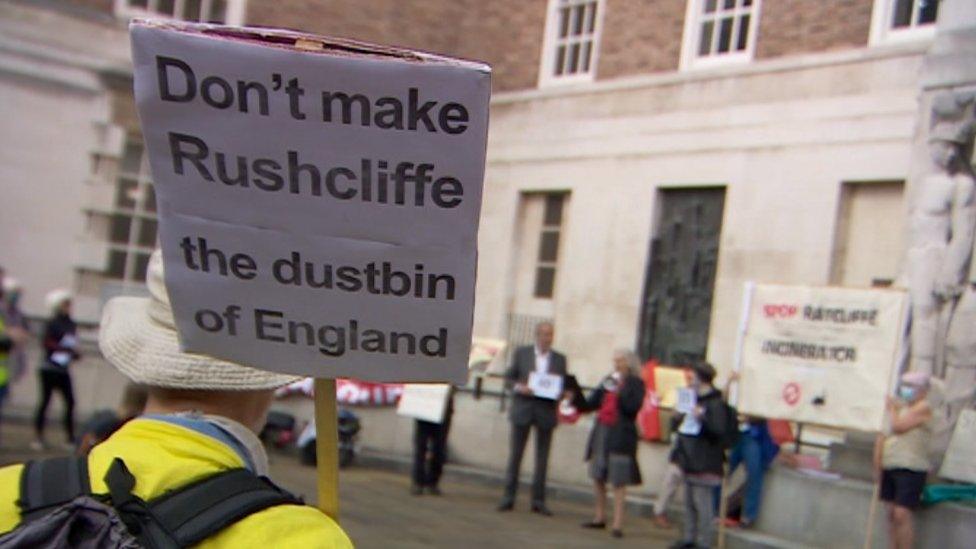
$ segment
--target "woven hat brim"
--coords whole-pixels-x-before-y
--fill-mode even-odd
[[[203,355],[181,352],[177,332],[152,320],[148,311],[150,300],[146,298],[117,297],[108,301],[103,309],[99,337],[99,346],[106,359],[122,373],[135,382],[153,387],[204,390],[257,390],[277,388],[301,379],[297,376],[268,372]]]

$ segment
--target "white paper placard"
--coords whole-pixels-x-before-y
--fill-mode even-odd
[[[450,385],[444,384],[406,384],[396,410],[398,415],[435,423],[443,422],[450,390]]]
[[[676,411],[682,413],[687,414],[691,413],[697,404],[697,396],[694,388],[679,388],[675,389],[677,397],[675,408]]]
[[[134,21],[131,26],[136,100],[156,191],[166,282],[183,349],[273,371],[326,378],[347,377],[370,381],[466,381],[469,355],[491,71],[483,64],[269,29],[245,29],[169,21]]]
[[[968,409],[962,411],[958,419],[940,471],[939,476],[944,478],[963,482],[976,483],[976,410]]]
[[[897,358],[902,344],[908,300],[906,292],[898,290],[859,289],[824,287],[757,285],[752,293],[744,339],[737,408],[744,414],[871,432],[881,431],[885,410],[885,400],[890,391]]]
[[[528,388],[532,391],[534,396],[541,398],[552,400],[557,400],[561,398],[563,385],[563,376],[559,375],[537,372],[533,372],[529,374],[528,383]]]

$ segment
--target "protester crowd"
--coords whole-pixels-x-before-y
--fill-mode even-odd
[[[91,512],[101,493],[132,502],[138,512],[120,505],[102,516],[99,529],[150,543],[210,539],[219,547],[261,540],[268,546],[351,547],[338,524],[267,480],[267,456],[257,437],[276,389],[295,380],[290,376],[265,372],[208,357],[181,353],[163,281],[162,263],[157,252],[151,260],[147,280],[150,298],[115,298],[106,305],[98,340],[103,356],[131,380],[115,409],[97,411],[76,433],[71,369],[81,356],[70,293],[55,289],[46,298],[49,315],[41,334],[34,450],[43,450],[52,444],[45,436],[47,410],[55,392],[64,400],[63,445],[86,461],[83,469],[75,457],[0,468],[0,539],[25,540],[64,525],[35,520],[44,511],[60,506],[80,515]],[[531,431],[535,431],[535,448],[529,510],[545,517],[554,515],[546,502],[549,452],[562,407],[592,417],[592,429],[581,455],[594,490],[593,515],[581,527],[609,531],[613,538],[624,536],[627,488],[643,483],[638,458],[641,434],[636,420],[648,394],[636,354],[624,348],[614,351],[610,370],[588,394],[576,383],[565,355],[553,349],[555,325],[546,321],[536,326],[534,344],[516,349],[503,379],[511,393],[509,455],[499,512],[515,510],[522,459]],[[673,528],[666,514],[679,487],[683,490],[684,509],[682,537],[673,548],[712,547],[719,522],[734,517],[732,524],[748,529],[760,517],[764,475],[779,452],[765,419],[742,416],[726,401],[734,375],[722,391],[715,386],[716,369],[706,362],[686,365],[695,404],[672,418],[670,454],[654,506],[654,523],[661,528]],[[914,373],[903,376],[897,400],[891,400],[892,433],[878,438],[875,459],[893,548],[914,546],[913,518],[930,464],[927,454],[932,434],[928,376]],[[0,408],[12,382],[26,375],[29,326],[18,305],[23,290],[16,280],[3,278],[0,317]],[[411,494],[439,496],[455,394],[450,390],[442,422],[416,421]],[[181,494],[187,507],[177,514],[202,513],[213,503],[203,495],[218,488],[241,501],[209,514],[193,527],[175,526],[174,512],[159,503],[163,495]],[[745,483],[730,495],[721,488],[741,464],[745,471]],[[69,480],[79,491],[66,491],[36,479],[45,476]]]

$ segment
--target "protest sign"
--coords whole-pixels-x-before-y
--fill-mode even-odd
[[[969,483],[976,483],[976,410],[968,409],[961,412],[955,427],[939,475],[944,478]]]
[[[470,344],[491,71],[486,65],[416,52],[317,37],[298,32],[157,21],[134,21],[131,27],[136,99],[157,194],[166,281],[183,349],[269,370],[321,378],[351,377],[367,381],[466,381]]]
[[[534,371],[529,376],[527,382],[528,387],[532,392],[535,397],[551,400],[556,400],[560,398],[562,394],[563,384],[564,379],[562,375],[551,374]]]
[[[438,424],[443,423],[450,391],[450,385],[444,384],[406,384],[399,402],[397,410],[398,415],[417,419]]]
[[[685,370],[671,367],[658,366],[654,371],[655,381],[655,387],[660,400],[659,405],[665,408],[675,408],[678,401],[678,391],[688,385],[687,375]]]
[[[882,429],[886,396],[890,394],[893,375],[905,328],[907,293],[895,290],[875,290],[823,287],[756,285],[748,302],[747,328],[743,338],[741,374],[737,404],[740,413],[877,433]]]

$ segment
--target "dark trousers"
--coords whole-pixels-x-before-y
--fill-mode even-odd
[[[49,369],[41,369],[39,373],[41,385],[41,399],[35,417],[35,431],[38,438],[42,438],[45,426],[47,409],[51,399],[52,393],[56,390],[60,392],[64,400],[64,415],[63,420],[64,428],[71,442],[75,441],[73,416],[74,398],[71,378],[69,372]]]
[[[446,441],[449,427],[448,423],[440,424],[419,420],[415,420],[414,446],[413,483],[417,486],[429,486],[436,487],[439,483],[446,457]]]
[[[504,497],[506,502],[513,502],[517,492],[521,462],[527,441],[532,425],[518,425],[513,423],[511,432],[510,453],[507,469],[505,493]],[[532,505],[539,505],[544,504],[545,500],[546,479],[549,453],[553,430],[552,428],[544,429],[536,427],[536,438],[535,465],[532,486]]]

